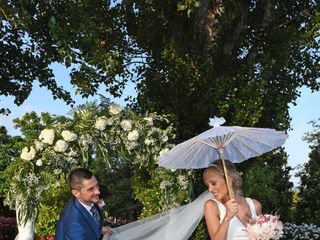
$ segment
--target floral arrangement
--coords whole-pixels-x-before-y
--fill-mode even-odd
[[[104,105],[90,105],[74,110],[72,118],[47,115],[45,120],[42,119],[42,128],[37,130],[34,138],[27,139],[26,144],[21,147],[21,154],[11,166],[7,169],[11,187],[6,191],[5,202],[12,210],[19,207],[22,220],[35,218],[37,209],[41,206],[45,192],[60,188],[69,172],[78,167],[89,167],[94,166],[96,161],[103,161],[103,166],[111,171],[115,164],[120,165],[121,161],[126,161],[138,168],[142,168],[149,172],[152,177],[152,183],[147,186],[139,186],[134,189],[137,199],[148,209],[147,205],[150,201],[147,197],[149,192],[158,197],[157,201],[160,211],[164,209],[179,206],[188,194],[189,176],[185,173],[170,171],[157,167],[158,157],[172,147],[172,141],[174,137],[174,129],[167,116],[154,113],[139,115],[129,109],[125,109],[117,104],[108,104]],[[145,214],[153,214],[151,211]]]
[[[320,226],[318,226],[314,224],[309,224],[303,223],[299,225],[292,223],[285,223],[283,227],[283,234],[281,238],[279,239],[284,240],[305,240],[316,239],[320,239]]]
[[[261,214],[263,215],[259,215],[257,218],[250,220],[250,221],[247,225],[246,229],[248,233],[248,236],[250,240],[268,240],[272,238],[273,239],[278,239],[282,236],[283,232],[283,225],[278,216],[273,215],[269,214]]]

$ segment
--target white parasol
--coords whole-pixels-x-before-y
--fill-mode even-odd
[[[266,128],[255,128],[235,126],[220,126],[225,122],[225,118],[210,118],[209,124],[212,128],[188,140],[177,145],[167,152],[161,155],[159,159],[159,165],[171,169],[189,169],[206,168],[213,162],[218,159],[222,159],[229,193],[231,193],[226,170],[224,160],[227,159],[234,163],[239,163],[247,159],[261,155],[283,144],[287,138],[287,136],[284,132]]]

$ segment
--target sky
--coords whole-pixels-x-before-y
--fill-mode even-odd
[[[312,120],[316,120],[320,118],[320,107],[316,107],[320,101],[320,92],[311,93],[309,89],[305,88],[301,88],[301,96],[297,100],[297,105],[290,104],[289,113],[292,119],[291,126],[292,130],[288,131],[288,138],[284,145],[286,151],[289,156],[288,161],[288,165],[294,168],[308,161],[308,154],[310,151],[308,144],[302,140],[305,133],[313,130],[311,124],[308,123]],[[35,85],[34,88],[29,97],[22,105],[18,107],[14,105],[12,97],[0,97],[0,101],[1,107],[9,107],[12,113],[8,116],[0,115],[0,125],[5,126],[11,136],[18,135],[19,133],[13,126],[12,119],[16,118],[20,118],[27,112],[34,111],[38,113],[43,112],[47,112],[58,115],[65,115],[70,111],[70,106],[66,105],[62,100],[54,100],[50,92],[46,89]],[[57,80],[58,84],[63,85],[66,90],[72,93],[76,89],[73,89],[69,82],[69,72],[63,67],[65,66],[55,64],[52,67]],[[120,98],[114,99],[109,95],[109,96],[102,90],[99,92],[118,104],[125,105],[124,101],[125,97],[135,92],[133,85],[129,85],[127,89],[124,92],[124,96]],[[77,105],[97,99],[97,97],[91,97],[87,99],[82,99],[80,96],[72,95],[75,100]],[[299,180],[292,175],[291,181],[292,180],[296,187]]]

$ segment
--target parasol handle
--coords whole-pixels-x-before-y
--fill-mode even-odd
[[[226,182],[229,195],[231,199],[234,198],[234,194],[229,182],[228,174],[225,163],[224,154],[224,150],[225,149],[222,148],[218,149],[218,150],[220,154],[223,165],[224,175],[225,173],[225,178]]]

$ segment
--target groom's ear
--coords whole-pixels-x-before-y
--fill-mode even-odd
[[[79,197],[80,193],[78,190],[72,189],[71,191],[72,195],[76,197],[76,198]]]

